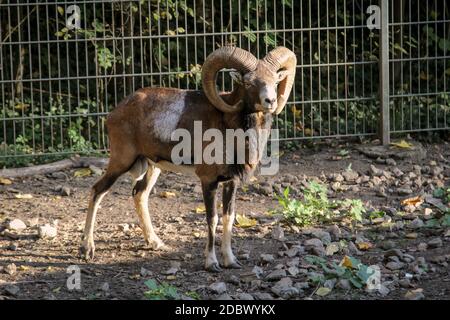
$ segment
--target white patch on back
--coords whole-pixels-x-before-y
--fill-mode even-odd
[[[153,130],[156,136],[164,142],[170,142],[172,132],[176,130],[177,126],[185,107],[185,98],[186,92],[180,92],[173,97],[174,101],[162,107],[162,111],[155,117],[154,122],[154,126]]]

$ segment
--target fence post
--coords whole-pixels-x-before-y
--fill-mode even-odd
[[[389,18],[389,0],[380,0],[380,27],[379,66],[379,84],[380,106],[380,111],[381,115],[380,120],[379,136],[382,144],[386,145],[390,144],[390,129],[389,86],[389,30],[388,26]]]

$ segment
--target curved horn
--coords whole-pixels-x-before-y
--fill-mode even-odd
[[[264,57],[263,61],[267,63],[271,67],[273,71],[278,72],[281,68],[289,72],[289,73],[283,81],[281,81],[278,87],[277,108],[274,114],[278,115],[283,109],[286,104],[290,94],[294,81],[296,71],[296,67],[297,61],[295,53],[288,49],[284,47],[277,47],[271,51]]]
[[[244,105],[240,101],[234,105],[227,104],[219,95],[216,84],[217,72],[224,68],[232,68],[244,73],[246,73],[255,69],[258,62],[258,59],[249,52],[239,48],[231,46],[224,46],[211,53],[206,59],[202,68],[202,83],[204,92],[211,103],[218,109],[223,112],[227,113],[240,111]]]

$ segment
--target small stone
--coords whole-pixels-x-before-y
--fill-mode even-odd
[[[5,290],[6,294],[10,295],[11,296],[17,296],[20,291],[20,288],[18,286],[14,285],[9,285],[5,287]]]
[[[265,278],[268,281],[276,281],[281,279],[285,277],[286,277],[286,271],[281,269],[282,270],[275,270],[269,273]]]
[[[396,166],[397,164],[395,160],[391,158],[387,158],[386,161],[386,165],[391,166]]]
[[[402,279],[398,281],[399,286],[403,288],[409,288],[411,287],[411,283],[410,279]]]
[[[32,218],[27,221],[27,225],[30,227],[34,227],[38,225],[39,225],[39,217],[35,217],[33,218]]]
[[[271,294],[264,292],[255,292],[254,294],[253,292],[253,297],[257,300],[274,300],[273,296]]]
[[[382,296],[387,296],[390,292],[390,291],[387,287],[386,285],[382,284],[381,284],[378,289],[378,293]]]
[[[262,261],[266,263],[271,263],[275,261],[275,259],[273,255],[271,254],[262,254],[260,255],[261,261]]]
[[[425,224],[424,223],[420,218],[417,218],[413,220],[408,226],[409,227],[412,229],[418,229],[424,227]]]
[[[390,270],[394,270],[393,271],[402,269],[403,268],[405,264],[401,262],[397,262],[391,261],[386,264],[386,268]]]
[[[372,176],[376,176],[378,177],[383,175],[383,170],[377,168],[373,165],[371,165],[370,168],[370,174],[371,172]]]
[[[307,240],[304,243],[305,250],[310,251],[315,254],[320,256],[324,256],[326,252],[323,244],[321,240],[316,238],[311,239]]]
[[[417,239],[418,235],[418,234],[414,232],[415,233],[407,233],[405,236],[405,238],[412,239]]]
[[[214,299],[217,300],[233,300],[233,299],[229,294],[225,293],[219,295]]]
[[[435,238],[433,239],[428,242],[428,246],[431,248],[435,248],[442,247],[443,243],[441,239],[439,238]]]
[[[123,224],[119,224],[118,227],[119,230],[125,233],[128,233],[130,231],[130,227],[129,224],[125,223]]]
[[[239,300],[254,300],[254,297],[251,295],[247,293],[238,293],[236,297]]]
[[[385,254],[385,258],[391,257],[394,256],[399,257],[401,259],[403,256],[403,252],[399,249],[392,249],[388,250]]]
[[[404,297],[409,300],[421,300],[425,299],[425,297],[423,293],[423,289],[419,288],[420,289],[411,290],[406,293]]]
[[[296,288],[292,286],[292,281],[291,279],[286,277],[279,280],[271,289],[272,292],[278,296],[284,299],[288,299],[298,295],[300,291]]]
[[[12,242],[7,248],[8,250],[13,251],[17,251],[19,247],[19,244],[16,242]]]
[[[153,276],[153,272],[143,267],[141,267],[140,274],[142,277],[146,277]]]
[[[388,250],[394,248],[396,245],[394,241],[390,240],[387,240],[382,242],[381,246],[384,250]]]
[[[51,175],[52,178],[57,179],[67,179],[67,175],[65,173],[61,172],[53,172]]]
[[[14,219],[7,224],[7,228],[12,231],[21,231],[27,228],[26,224],[21,220],[19,219]]]
[[[315,237],[319,239],[324,243],[326,244],[331,242],[331,237],[330,233],[326,232],[327,231],[317,230],[313,230],[311,234]]]
[[[101,290],[105,292],[108,292],[110,289],[109,283],[108,282],[104,282],[101,287]]]
[[[398,188],[397,191],[400,196],[409,195],[413,193],[414,192],[410,189],[412,188],[404,187],[402,188]]]
[[[300,269],[294,266],[293,266],[288,268],[288,272],[293,276],[295,277],[298,273],[299,274],[300,271],[298,270]]]
[[[257,279],[258,277],[259,279],[264,272],[262,268],[258,266],[254,266],[252,270],[252,273],[256,275]]]
[[[352,170],[348,170],[348,171],[343,172],[342,175],[347,182],[352,182],[356,180],[359,176],[358,172]]]
[[[229,283],[237,285],[241,284],[240,283],[240,282],[239,278],[235,275],[230,275],[227,279],[226,281]]]
[[[213,292],[220,295],[221,294],[225,293],[227,291],[227,287],[225,283],[223,282],[215,282],[209,286],[209,289]]]
[[[6,265],[6,267],[4,269],[5,273],[6,273],[12,276],[13,275],[17,272],[17,268],[15,264],[13,263]]]
[[[423,252],[427,250],[428,246],[427,244],[422,242],[422,243],[419,244],[417,248],[419,252],[420,251]]]
[[[340,229],[337,225],[331,225],[327,230],[329,233],[333,241],[339,241],[341,237],[342,233]]]
[[[345,279],[340,279],[337,284],[337,287],[344,290],[350,290],[352,288],[349,280]]]
[[[272,238],[275,240],[280,241],[284,241],[285,239],[284,232],[283,228],[279,226],[275,226],[272,230]]]
[[[71,191],[70,187],[66,186],[62,186],[60,190],[60,194],[63,196],[69,196],[71,195]]]
[[[89,168],[95,176],[101,176],[103,174],[103,170],[97,167],[98,166],[90,165]]]
[[[38,234],[40,238],[47,238],[52,239],[56,237],[57,235],[57,229],[49,224],[44,224],[46,225],[40,226],[38,228]]]

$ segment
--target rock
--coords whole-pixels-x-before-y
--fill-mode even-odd
[[[223,282],[214,282],[216,283],[212,283],[209,287],[210,290],[215,293],[220,295],[221,294],[225,293],[227,291],[227,287],[225,283]]]
[[[36,217],[29,219],[27,222],[28,227],[34,227],[38,225],[39,225],[39,217]]]
[[[391,249],[389,250],[384,254],[385,258],[386,258],[394,256],[399,257],[401,260],[403,257],[403,252],[399,249]]]
[[[405,264],[401,262],[397,262],[391,261],[386,264],[386,268],[393,271],[402,269],[405,265]]]
[[[240,279],[235,275],[230,275],[226,280],[227,282],[232,284],[239,285],[240,283]]]
[[[311,239],[307,240],[304,243],[305,250],[312,252],[312,253],[320,256],[324,256],[326,252],[323,244],[321,240],[316,238]]]
[[[286,271],[281,269],[282,270],[275,270],[269,273],[265,278],[268,281],[276,281],[281,279],[285,277],[286,277]]]
[[[153,272],[143,267],[141,267],[140,274],[143,277],[148,277],[153,276]]]
[[[422,252],[427,250],[428,246],[427,244],[422,242],[423,243],[420,243],[417,247],[418,251],[421,251]]]
[[[254,188],[256,188],[256,192],[263,195],[268,196],[272,195],[273,191],[273,186],[267,183],[261,183]]]
[[[103,174],[103,170],[102,169],[97,167],[98,166],[90,165],[89,168],[95,176],[101,176]]]
[[[109,292],[110,288],[109,284],[108,282],[104,282],[101,287],[100,289],[105,292]]]
[[[60,190],[60,194],[63,196],[70,196],[71,194],[71,188],[67,186],[62,186]]]
[[[196,184],[193,189],[193,192],[198,194],[202,193],[202,189],[200,185]]]
[[[445,232],[444,237],[450,237],[450,229],[447,229],[446,234]]]
[[[349,251],[350,254],[355,255],[359,255],[363,254],[361,252],[352,241],[349,241],[347,247]]]
[[[378,177],[383,175],[383,170],[377,168],[373,165],[371,165],[370,168],[370,174],[371,172],[372,176],[376,176]]]
[[[272,230],[272,238],[275,240],[280,241],[284,241],[285,239],[284,232],[283,228],[279,226],[275,226]]]
[[[428,242],[428,246],[431,248],[435,248],[442,247],[443,244],[442,239],[438,238],[435,238],[433,239]]]
[[[337,281],[336,279],[329,279],[324,282],[323,286],[332,290],[335,286]]]
[[[247,293],[239,293],[236,295],[236,299],[241,300],[254,300],[254,297],[251,295]]]
[[[340,247],[338,242],[333,242],[335,243],[330,243],[326,248],[326,256],[331,256],[340,251]]]
[[[13,242],[9,244],[7,248],[7,250],[13,251],[17,251],[19,247],[19,244],[17,242]]]
[[[399,286],[403,288],[409,288],[411,287],[411,283],[410,279],[402,279],[398,281]]]
[[[342,173],[343,178],[344,176],[345,181],[350,182],[354,182],[359,176],[358,172],[351,170],[349,170]]]
[[[5,290],[5,293],[11,296],[17,296],[20,291],[20,288],[18,286],[14,285],[7,285],[4,290]]]
[[[396,166],[397,164],[395,160],[391,158],[387,158],[385,162],[387,164],[385,165],[392,166]]]
[[[413,193],[412,189],[407,187],[397,188],[397,193],[401,196],[409,195]]]
[[[67,175],[65,173],[61,172],[53,172],[51,175],[52,178],[57,179],[67,179]]]
[[[273,255],[271,254],[261,254],[260,257],[261,261],[265,262],[266,263],[271,263],[275,261],[275,259]]]
[[[349,280],[345,279],[340,279],[337,284],[337,287],[344,290],[350,290],[352,287]]]
[[[342,235],[341,229],[336,225],[331,225],[327,230],[328,233],[330,234],[332,241],[339,241]]]
[[[292,281],[291,279],[286,277],[287,278],[283,278],[276,283],[271,289],[272,292],[283,299],[288,299],[296,296],[299,294],[299,290],[296,288],[292,286]]]
[[[395,177],[399,178],[403,176],[404,174],[405,173],[398,168],[396,167],[392,169],[392,171],[395,176]]]
[[[13,263],[6,265],[5,269],[4,267],[4,272],[10,275],[14,275],[17,271],[17,268],[15,264]]]
[[[332,177],[331,177],[334,182],[342,182],[344,181],[344,177],[340,174],[333,174]]]
[[[330,233],[326,232],[327,231],[318,230],[314,230],[311,234],[315,237],[319,239],[324,243],[327,244],[331,242],[331,237]]]
[[[259,279],[264,272],[262,268],[258,266],[254,266],[252,270],[252,273],[256,275],[257,279],[258,277]]]
[[[274,300],[273,296],[271,294],[264,292],[255,292],[254,294],[253,292],[253,297],[257,300]]]
[[[120,224],[118,225],[118,229],[123,232],[126,233],[130,232],[130,225],[126,223],[122,224]]]
[[[57,229],[49,224],[44,224],[46,225],[40,226],[38,228],[38,234],[40,238],[45,238],[52,239],[56,237],[57,235]]]
[[[389,250],[390,249],[395,248],[396,245],[394,241],[390,240],[386,240],[381,243],[381,247],[385,250]]]
[[[385,296],[387,296],[390,292],[390,291],[387,287],[386,285],[382,284],[380,284],[379,288],[377,290],[380,295],[384,297]]]
[[[421,300],[425,299],[425,297],[423,293],[423,289],[420,288],[418,289],[407,291],[407,292],[404,297],[409,300]]]
[[[225,293],[221,294],[214,299],[216,300],[233,300],[233,299],[229,294]]]
[[[409,225],[408,223],[408,227],[412,229],[418,229],[424,227],[425,224],[424,223],[420,218],[415,218]]]
[[[298,267],[292,266],[288,268],[288,272],[293,276],[295,277],[300,272]]]
[[[7,226],[7,230],[8,229],[12,231],[21,231],[27,228],[26,224],[21,220],[19,219],[15,219],[13,220],[8,222]]]

